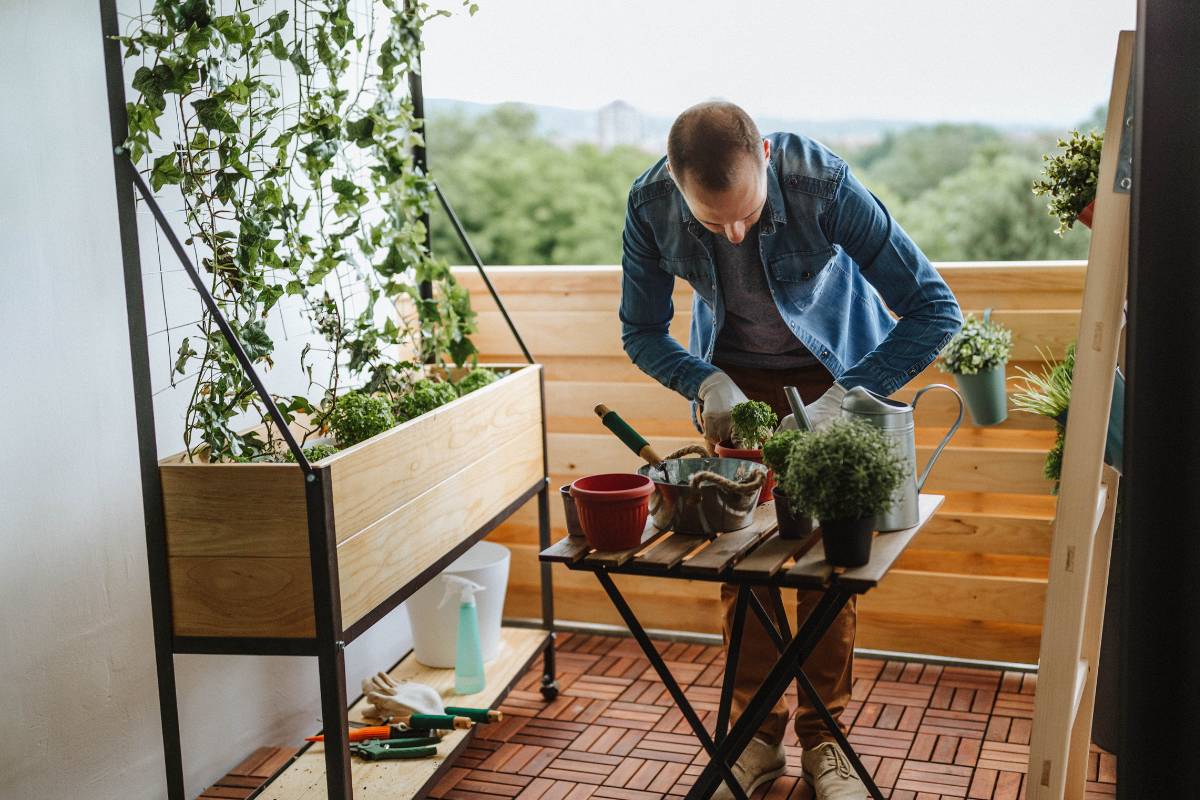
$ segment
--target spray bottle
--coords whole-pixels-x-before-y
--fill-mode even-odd
[[[442,575],[447,584],[445,594],[439,606],[457,600],[459,604],[459,618],[457,632],[455,666],[455,693],[461,695],[475,694],[484,690],[486,682],[478,622],[475,594],[486,588],[474,582],[456,575]]]

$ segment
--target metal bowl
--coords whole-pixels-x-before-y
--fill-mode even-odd
[[[668,459],[658,466],[644,465],[638,472],[651,478],[657,489],[650,499],[650,511],[656,527],[663,530],[670,529],[682,534],[714,536],[718,533],[738,530],[750,524],[761,492],[761,486],[750,493],[735,492],[711,483],[700,482],[696,487],[689,484],[690,477],[698,472],[708,471],[737,482],[745,481],[757,472],[766,473],[767,469],[764,465],[743,459],[705,457]]]

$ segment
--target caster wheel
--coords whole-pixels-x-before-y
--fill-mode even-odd
[[[543,684],[540,691],[544,699],[548,701],[552,701],[558,697],[559,693],[559,684],[555,681],[547,684]]]

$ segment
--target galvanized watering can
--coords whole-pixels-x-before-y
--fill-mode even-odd
[[[876,519],[876,526],[879,531],[901,530],[915,526],[919,520],[918,495],[939,455],[961,424],[964,407],[962,397],[952,388],[943,384],[932,384],[917,391],[911,405],[875,394],[862,387],[855,387],[847,391],[841,405],[842,418],[865,421],[883,432],[891,441],[908,466],[908,476],[897,492],[892,507]],[[917,477],[916,453],[914,427],[914,411],[923,393],[934,389],[948,390],[958,401],[958,416],[933,453],[921,474]]]

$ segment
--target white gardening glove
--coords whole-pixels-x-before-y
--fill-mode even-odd
[[[745,402],[747,398],[726,373],[718,370],[703,381],[698,390],[697,398],[701,405],[701,425],[706,443],[711,453],[714,445],[731,438],[732,428],[731,411],[737,403]]]
[[[362,685],[363,693],[369,704],[362,713],[366,717],[376,719],[384,719],[415,714],[444,714],[444,706],[440,694],[433,688],[420,683],[407,681],[398,682],[385,673],[381,672],[374,676],[364,679]]]
[[[846,390],[841,384],[835,382],[822,396],[812,403],[805,406],[805,410],[814,430],[822,430],[841,417],[841,406]]]

